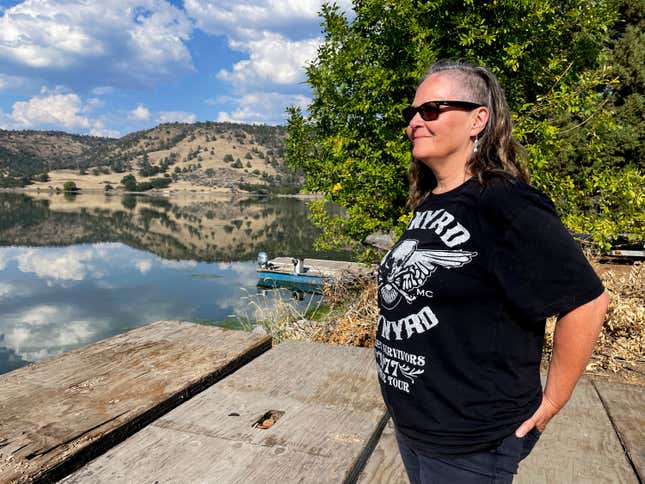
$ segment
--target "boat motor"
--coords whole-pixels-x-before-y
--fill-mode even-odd
[[[300,258],[292,258],[292,262],[294,266],[294,274],[300,274],[304,272],[304,259]]]
[[[269,260],[268,254],[265,252],[259,252],[257,256],[257,263],[260,268],[264,269],[268,268],[268,264]]]

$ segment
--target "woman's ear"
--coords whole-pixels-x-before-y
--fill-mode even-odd
[[[484,129],[489,119],[489,112],[488,107],[483,106],[476,108],[473,112],[472,120],[473,120],[471,131],[471,137],[477,137]]]

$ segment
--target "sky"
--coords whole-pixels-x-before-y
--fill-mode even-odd
[[[305,66],[314,58],[321,39],[320,17],[321,0],[0,0],[0,129],[58,130],[96,136],[118,137],[165,122],[225,121],[276,125],[285,123],[285,108],[291,104],[307,107],[312,94],[305,81]],[[351,15],[351,0],[335,0],[340,8]]]

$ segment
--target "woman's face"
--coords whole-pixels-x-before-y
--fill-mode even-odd
[[[471,111],[449,106],[441,106],[439,116],[433,121],[424,121],[418,113],[411,120],[406,131],[408,137],[412,143],[412,153],[414,158],[422,162],[432,169],[448,165],[456,167],[465,165],[472,155],[475,137],[483,129],[488,118],[487,108],[477,108]],[[412,106],[418,106],[429,101],[469,101],[458,82],[459,77],[443,73],[435,73],[422,82],[418,88]]]

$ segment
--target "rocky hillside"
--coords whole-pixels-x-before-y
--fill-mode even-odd
[[[224,188],[273,186],[287,184],[298,185],[301,181],[284,166],[284,145],[285,129],[281,127],[225,123],[206,122],[192,124],[178,123],[162,124],[153,129],[132,133],[119,139],[73,135],[61,132],[23,131],[0,131],[0,176],[28,178],[46,184],[57,170],[74,170],[80,178],[104,177],[104,184],[112,183],[127,174],[132,174],[140,181],[156,177],[170,178],[172,182],[200,186],[215,186]]]
[[[118,141],[112,139],[78,135],[53,131],[14,131],[0,130],[0,174],[12,176],[30,176],[39,174],[52,169],[77,167],[79,162],[85,155]]]

